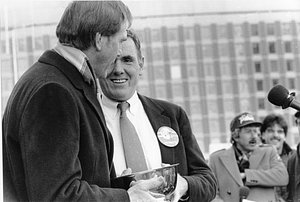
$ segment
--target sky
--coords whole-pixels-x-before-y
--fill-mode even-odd
[[[272,10],[286,9],[287,10],[299,10],[299,17],[300,15],[300,0],[122,0],[130,9],[134,17],[139,17],[153,15],[176,14],[198,13],[205,12],[247,11]],[[4,16],[5,14],[9,16],[7,21],[9,25],[15,24],[20,26],[34,23],[38,24],[47,22],[58,22],[62,14],[64,9],[70,1],[65,0],[61,1],[41,0],[37,1],[27,0],[1,0],[0,4],[1,22],[2,27],[6,18]],[[11,17],[13,13],[15,17]]]

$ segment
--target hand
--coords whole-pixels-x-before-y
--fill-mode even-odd
[[[155,177],[148,180],[142,180],[135,182],[136,181],[131,182],[130,186],[131,186],[128,190],[129,197],[131,202],[154,202],[156,201],[156,197],[163,197],[163,194],[162,196],[158,196],[156,193],[155,195],[150,192],[149,191],[149,190],[154,189],[160,186],[165,182],[163,177]]]
[[[188,190],[188,184],[185,178],[184,179],[181,175],[177,174],[177,181],[176,188],[172,195],[169,198],[170,201],[171,199],[171,202],[178,202],[181,197],[185,195],[186,195],[186,194]]]

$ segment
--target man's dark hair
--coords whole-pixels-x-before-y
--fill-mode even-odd
[[[128,21],[130,26],[132,21],[132,16],[127,6],[120,1],[74,1],[69,4],[64,13],[56,29],[56,34],[58,39],[60,43],[67,44],[81,50],[85,50],[94,45],[95,45],[95,40],[96,33],[109,37],[115,35],[121,28],[121,26],[124,21]]]
[[[287,136],[288,129],[288,125],[286,121],[282,115],[276,114],[270,114],[268,115],[264,118],[264,119],[262,123],[261,129],[261,133],[265,132],[267,129],[268,128],[274,126],[274,124],[278,124],[279,125],[283,128],[285,136]]]

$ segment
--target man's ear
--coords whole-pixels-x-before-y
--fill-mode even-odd
[[[236,130],[232,132],[232,139],[236,142],[239,137],[239,132],[240,131]]]
[[[143,74],[144,66],[144,57],[143,55],[139,62],[140,69],[139,70],[139,75],[141,76]]]
[[[100,51],[102,49],[102,45],[103,41],[102,43],[103,38],[101,34],[97,32],[95,38],[95,46],[97,51]]]

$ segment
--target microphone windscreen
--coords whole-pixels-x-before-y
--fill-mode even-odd
[[[240,198],[246,199],[248,197],[250,190],[247,186],[242,186],[239,191]]]
[[[277,85],[276,85],[270,90],[268,94],[268,98],[269,102],[277,106],[282,106],[284,103],[286,99],[289,95],[289,91],[283,86],[279,84]]]

